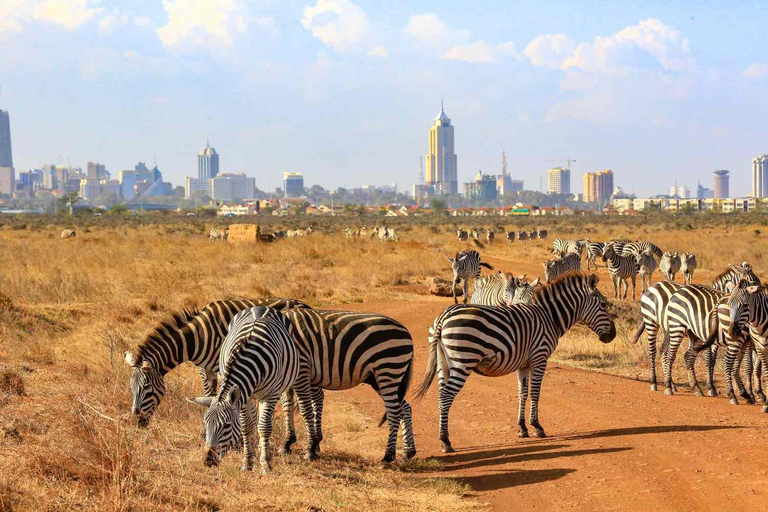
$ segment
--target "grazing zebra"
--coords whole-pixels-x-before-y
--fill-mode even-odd
[[[382,315],[369,313],[302,309],[293,309],[283,313],[293,324],[295,341],[303,358],[311,362],[309,379],[312,387],[312,399],[311,408],[314,412],[314,439],[308,449],[309,458],[315,458],[322,436],[323,389],[334,390],[350,389],[364,383],[369,384],[384,401],[386,412],[379,425],[388,420],[389,432],[386,450],[382,462],[389,463],[395,460],[398,427],[402,427],[404,458],[412,458],[416,453],[412,427],[412,415],[410,406],[405,399],[409,384],[413,365],[413,343],[410,333],[401,323]],[[288,431],[289,439],[295,439],[295,433]],[[300,409],[303,400],[299,397]]]
[[[576,322],[582,321],[597,334],[601,342],[608,343],[615,338],[616,328],[606,309],[607,301],[597,288],[598,276],[575,273],[561,277],[538,290],[532,303],[505,307],[470,305],[455,305],[448,308],[435,319],[430,329],[430,355],[425,376],[416,396],[418,400],[425,395],[437,374],[439,385],[438,403],[440,414],[439,438],[443,452],[453,452],[448,429],[448,413],[453,402],[472,372],[487,376],[501,376],[516,371],[518,379],[519,410],[518,421],[520,437],[529,437],[525,421],[525,406],[529,390],[529,375],[531,400],[530,423],[535,428],[534,437],[546,437],[538,418],[538,405],[541,386],[548,359],[556,348],[559,340]]]
[[[233,447],[243,445],[243,471],[252,471],[254,455],[254,426],[256,411],[252,399],[258,402],[258,427],[261,471],[264,475],[271,470],[270,442],[275,407],[282,394],[292,387],[305,403],[311,402],[308,360],[300,360],[299,350],[293,338],[293,327],[289,319],[276,310],[260,306],[241,311],[233,317],[219,354],[219,365],[222,377],[222,384],[217,396],[196,397],[192,402],[208,408],[204,416],[205,432],[205,464],[210,467],[218,465],[226,453]],[[314,428],[310,409],[305,410],[308,431]]]
[[[508,231],[507,234],[507,239],[509,243],[514,243],[516,234],[514,231]]]
[[[641,280],[641,284],[642,292],[645,293],[652,283],[652,275],[656,268],[656,262],[652,254],[649,250],[645,250],[636,255],[636,261],[639,268],[639,273]]]
[[[566,240],[558,237],[553,244],[553,253],[563,255],[571,253],[578,254],[579,258],[582,256],[584,247],[585,247],[590,243],[589,239],[573,240]]]
[[[479,233],[476,229],[472,229],[470,233],[473,240],[479,240]]]
[[[533,240],[537,239],[539,235],[537,230],[532,230],[534,231],[530,231],[528,235],[529,239],[529,240]]]
[[[72,238],[76,238],[77,235],[75,230],[73,229],[66,229],[61,232],[61,235],[60,235],[62,239]]]
[[[650,251],[655,257],[660,258],[663,256],[663,252],[655,244],[648,242],[633,242],[625,240],[620,240],[625,244],[621,247],[621,251],[617,246],[616,251],[618,255],[637,255],[644,251]]]
[[[384,241],[388,239],[389,235],[388,227],[386,225],[378,228],[378,236],[380,241]]]
[[[396,230],[393,228],[387,228],[387,239],[390,241],[398,242],[400,237],[396,234]]]
[[[517,236],[518,240],[521,244],[526,240],[528,239],[528,232],[523,230],[519,230]]]
[[[615,293],[615,298],[619,298],[621,294],[622,284],[624,289],[622,299],[626,299],[628,291],[628,284],[627,280],[631,278],[633,290],[632,301],[636,300],[636,279],[640,269],[637,259],[633,256],[622,256],[617,254],[613,244],[609,244],[604,247],[602,259],[607,262],[608,270],[610,274]]]
[[[453,293],[454,303],[458,303],[456,295],[456,286],[463,279],[464,304],[466,304],[468,300],[469,279],[478,279],[481,274],[481,266],[493,270],[492,266],[481,261],[480,254],[474,250],[469,249],[464,251],[457,253],[455,258],[452,259],[446,255],[446,259],[451,263],[453,275],[453,284],[452,289]]]
[[[565,254],[565,255],[543,263],[546,282],[548,282],[559,276],[563,275],[569,272],[580,271],[581,260],[578,254],[574,253]]]
[[[659,264],[659,268],[668,280],[674,281],[676,273],[680,270],[681,262],[678,252],[670,252],[668,251],[663,253],[662,257]]]
[[[684,253],[681,259],[681,265],[680,270],[683,274],[685,284],[692,284],[692,280],[694,272],[697,267],[697,263],[695,254],[691,253]]]
[[[209,241],[212,243],[218,241],[226,242],[228,235],[228,229],[221,230],[215,229],[217,228],[212,228],[209,233]]]
[[[133,397],[131,413],[141,427],[147,426],[153,414],[159,405],[166,391],[164,376],[182,363],[189,361],[197,366],[203,385],[205,395],[212,396],[216,394],[216,373],[219,369],[219,353],[231,319],[239,312],[250,307],[265,306],[278,310],[293,308],[310,308],[304,303],[295,299],[277,298],[262,298],[247,300],[227,300],[211,302],[198,311],[184,311],[176,314],[169,320],[161,323],[139,345],[135,352],[125,352],[125,360],[133,369],[130,380],[130,385]]]
[[[538,233],[539,237],[539,239],[543,240],[547,239],[548,233],[549,232],[545,229],[539,229]]]
[[[598,257],[602,257],[603,251],[606,243],[600,242],[590,242],[587,247],[587,269],[589,270],[593,269],[590,267],[594,266],[594,269],[597,270],[597,265],[596,260]]]
[[[511,274],[499,272],[500,273],[487,276],[475,280],[474,290],[470,302],[472,304],[498,306],[505,305],[509,306],[521,302],[529,302],[533,293],[533,289],[538,285],[538,279],[533,283],[527,283],[524,275],[516,277]]]
[[[457,228],[456,232],[458,240],[462,242],[467,241],[468,239],[468,235],[467,231],[463,230],[464,229]]]
[[[366,238],[367,234],[367,228],[368,227],[364,226],[362,227],[361,227],[358,233],[360,237],[361,238]]]
[[[494,231],[489,229],[487,230],[486,231],[486,242],[490,245],[492,245],[494,241],[495,237]]]
[[[351,228],[347,227],[344,230],[345,237],[348,238],[352,238],[356,237],[359,232],[360,231],[353,231]]]

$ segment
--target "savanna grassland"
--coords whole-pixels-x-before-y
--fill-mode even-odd
[[[342,228],[381,223],[383,219],[320,219],[313,235],[266,244],[244,245],[208,243],[207,229],[225,224],[221,220],[148,215],[141,218],[112,219],[35,217],[0,221],[0,481],[0,510],[96,509],[101,510],[187,509],[192,510],[342,510],[457,510],[485,508],[470,483],[441,475],[441,462],[421,456],[392,471],[377,468],[386,432],[341,392],[333,394],[324,417],[326,436],[320,461],[309,464],[296,455],[275,459],[274,472],[266,477],[239,472],[240,458],[231,454],[217,470],[202,465],[201,411],[183,400],[202,391],[196,370],[188,364],[167,375],[168,393],[148,429],[139,429],[126,417],[130,409],[129,371],[122,353],[140,342],[160,321],[179,309],[200,307],[213,300],[240,297],[282,296],[298,298],[315,307],[379,301],[452,303],[451,299],[428,296],[424,282],[431,276],[450,277],[450,268],[443,255],[467,247],[456,240],[454,219],[391,219],[402,241],[395,243],[343,238]],[[549,228],[549,240],[509,245],[497,231],[497,243],[480,251],[497,269],[538,276],[554,237],[587,237],[596,241],[618,236],[652,241],[665,250],[696,252],[699,265],[694,281],[707,283],[730,263],[751,262],[759,275],[765,275],[765,218],[743,216],[738,223],[708,216],[697,219],[643,218],[597,223],[579,218],[537,221],[459,219],[460,226]],[[638,303],[617,300],[611,305],[620,335],[612,345],[598,344],[588,329],[579,326],[563,339],[553,359],[560,364],[642,379],[648,375],[644,343],[632,345],[629,341],[639,322]],[[311,218],[264,220],[265,230],[309,225]],[[416,352],[426,353],[426,332],[412,332]],[[609,298],[614,297],[606,271],[600,268],[601,288]],[[79,233],[76,239],[61,240],[60,229],[74,227]],[[273,439],[282,438],[281,417],[278,412]]]

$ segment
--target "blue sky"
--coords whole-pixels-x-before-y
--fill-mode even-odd
[[[768,58],[764,22],[768,17],[768,2],[578,2],[510,1],[488,2],[372,2],[340,0],[275,1],[135,0],[130,2],[77,0],[0,0],[0,108],[10,110],[15,164],[21,170],[63,160],[83,167],[88,160],[103,161],[112,172],[155,159],[166,177],[176,184],[196,172],[196,154],[209,138],[221,155],[222,172],[244,172],[256,177],[259,189],[279,187],[283,171],[303,171],[307,185],[318,183],[328,188],[397,182],[405,190],[418,179],[418,158],[427,151],[427,132],[442,99],[455,127],[460,181],[469,181],[477,171],[499,173],[502,150],[506,150],[510,174],[526,181],[526,188],[537,190],[545,169],[575,158],[572,189],[581,192],[581,173],[606,168],[615,170],[617,184],[640,195],[664,192],[674,181],[694,187],[698,179],[711,188],[713,169],[730,169],[732,196],[748,193],[751,157],[768,152]]]

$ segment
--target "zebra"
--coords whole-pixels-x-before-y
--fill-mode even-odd
[[[61,239],[76,238],[77,234],[75,230],[73,229],[66,229],[61,232],[60,238],[61,236]]]
[[[294,339],[302,356],[311,362],[310,381],[312,388],[312,399],[311,408],[314,412],[314,438],[308,448],[310,458],[315,458],[322,436],[323,389],[334,390],[350,389],[364,383],[373,387],[384,401],[386,412],[380,423],[389,422],[389,432],[386,450],[381,463],[386,464],[395,460],[398,427],[402,428],[404,456],[406,460],[416,455],[416,450],[413,436],[411,407],[405,399],[413,369],[413,344],[411,335],[402,324],[383,315],[357,312],[303,309],[294,309],[282,312],[294,326]],[[289,439],[295,439],[295,432],[289,431]],[[286,422],[292,429],[293,420]],[[302,407],[302,400],[299,396],[299,406]]]
[[[358,232],[360,238],[366,238],[367,234],[367,228],[366,226],[362,226]]]
[[[563,255],[570,253],[576,253],[581,258],[584,248],[590,243],[589,239],[571,240],[566,240],[558,237],[553,244],[553,253]]]
[[[646,250],[651,252],[655,257],[660,258],[663,256],[663,252],[655,244],[648,242],[633,242],[626,240],[620,240],[625,244],[620,248],[622,249],[616,248],[617,254],[626,256],[631,255],[637,255]]]
[[[388,239],[389,235],[388,227],[385,225],[378,228],[378,236],[380,241],[383,241]]]
[[[516,277],[511,274],[499,272],[499,273],[488,276],[475,280],[474,290],[470,302],[472,304],[489,305],[496,306],[506,305],[510,306],[519,302],[529,302],[533,294],[533,290],[538,284],[538,279],[532,283],[527,283],[524,275]]]
[[[173,315],[170,320],[161,322],[139,345],[136,350],[125,352],[125,361],[132,369],[130,384],[133,397],[131,413],[140,427],[146,427],[161,401],[166,391],[164,376],[182,363],[189,361],[197,366],[203,385],[204,395],[211,396],[216,394],[216,373],[219,369],[219,353],[231,319],[239,312],[249,307],[265,306],[278,310],[293,308],[310,308],[307,304],[295,299],[277,298],[259,298],[261,299],[225,300],[211,302],[198,311],[184,310]]]
[[[539,229],[538,233],[539,237],[539,239],[543,240],[547,239],[548,233],[549,232],[545,229]]]
[[[530,231],[528,235],[529,239],[530,240],[534,240],[538,238],[538,234],[539,235],[537,230],[532,230],[534,231]]]
[[[514,243],[516,234],[515,231],[511,231],[511,230],[507,232],[507,239],[510,244]]]
[[[387,228],[387,239],[390,241],[398,242],[400,240],[398,235],[396,234],[396,230],[393,228]]]
[[[659,268],[668,280],[674,281],[676,273],[680,270],[681,262],[678,252],[670,252],[668,251],[663,253],[662,257],[659,264]]]
[[[623,294],[622,299],[626,299],[628,291],[628,284],[627,279],[631,278],[633,290],[632,301],[636,300],[636,280],[640,269],[637,259],[633,256],[623,256],[617,254],[613,244],[609,244],[604,247],[602,260],[607,263],[608,270],[610,274],[615,293],[614,297],[618,299],[621,294],[623,283]]]
[[[470,234],[473,240],[479,240],[479,233],[476,229],[472,229],[470,232]]]
[[[219,365],[223,381],[216,397],[206,396],[189,400],[208,409],[204,415],[205,433],[205,465],[217,467],[229,448],[243,444],[243,471],[252,471],[254,456],[254,418],[257,412],[252,399],[258,402],[258,427],[261,471],[263,475],[271,471],[270,441],[275,407],[282,394],[291,388],[308,404],[311,400],[309,373],[309,361],[300,359],[299,350],[293,339],[293,326],[289,319],[276,310],[268,307],[259,306],[242,310],[233,317],[219,354]],[[308,431],[313,428],[313,419],[308,408],[305,412]]]
[[[461,242],[467,241],[468,239],[468,232],[460,228],[457,228],[456,232],[458,240]]]
[[[538,405],[541,386],[548,359],[557,347],[558,341],[576,322],[581,321],[597,334],[601,342],[608,343],[616,337],[616,326],[607,311],[607,301],[597,288],[598,276],[572,273],[555,280],[537,291],[532,303],[505,307],[473,305],[455,305],[448,308],[435,319],[430,329],[430,354],[424,379],[415,398],[422,399],[437,374],[439,384],[438,403],[440,415],[439,438],[443,452],[453,452],[448,429],[448,416],[451,405],[472,372],[487,376],[501,376],[516,371],[518,379],[519,410],[518,421],[520,437],[529,437],[525,421],[525,406],[529,390],[529,375],[531,400],[530,423],[535,428],[534,437],[547,437],[538,419]]]
[[[455,258],[451,259],[449,256],[445,255],[446,259],[451,263],[453,275],[453,284],[452,289],[453,293],[454,303],[458,303],[456,295],[456,286],[463,279],[463,291],[464,303],[467,303],[468,297],[469,279],[478,279],[481,274],[481,266],[493,270],[492,266],[481,261],[480,255],[476,250],[468,249],[457,253]]]
[[[528,239],[528,232],[523,230],[519,230],[517,236],[518,240],[521,244],[526,240]]]
[[[694,272],[697,267],[697,263],[695,254],[691,253],[684,253],[681,259],[681,265],[680,270],[683,274],[685,284],[692,284],[692,280]]]
[[[652,283],[652,275],[656,268],[656,262],[652,254],[649,250],[645,250],[636,255],[636,261],[639,268],[639,276],[640,274],[642,292],[645,293]]]
[[[217,228],[212,228],[209,233],[209,240],[211,243],[215,242],[219,240],[226,243],[228,236],[228,229],[221,230],[215,229]]]
[[[353,231],[351,228],[347,227],[344,230],[344,234],[346,238],[354,238],[358,233],[358,231]]]
[[[604,246],[605,248],[606,243],[600,242],[590,242],[587,247],[587,270],[590,271],[593,265],[596,271],[598,269],[596,261],[597,257],[602,257]]]
[[[580,271],[581,260],[578,254],[574,253],[570,253],[552,260],[549,260],[543,263],[545,278],[547,283],[557,277],[569,272]]]
[[[495,237],[494,231],[487,228],[486,233],[486,242],[490,245],[492,245],[494,241]]]

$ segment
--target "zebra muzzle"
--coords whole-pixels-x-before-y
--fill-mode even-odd
[[[220,458],[216,450],[210,447],[211,446],[206,446],[204,450],[204,464],[208,467],[217,467],[220,462]]]

